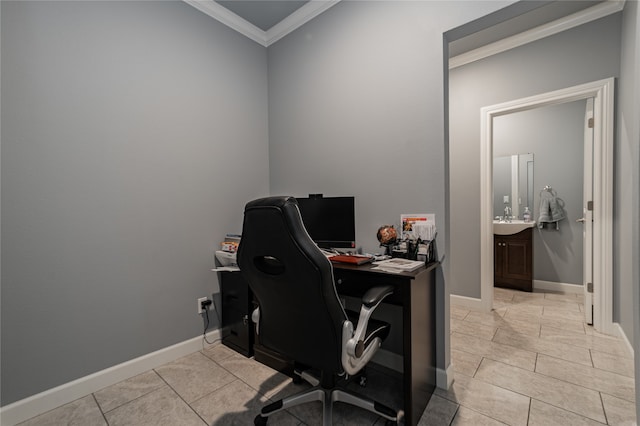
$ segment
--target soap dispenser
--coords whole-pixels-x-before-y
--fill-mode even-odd
[[[523,216],[524,222],[530,222],[531,220],[531,213],[528,207],[528,206],[524,209]]]

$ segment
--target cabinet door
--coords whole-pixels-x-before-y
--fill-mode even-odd
[[[503,267],[502,275],[506,278],[519,279],[531,279],[531,260],[532,256],[530,252],[531,248],[530,242],[525,240],[504,240],[505,246],[502,247],[502,251],[504,258],[502,263]]]

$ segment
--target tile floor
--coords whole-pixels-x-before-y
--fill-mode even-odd
[[[621,340],[597,333],[583,322],[581,299],[577,296],[548,293],[524,293],[496,288],[494,312],[480,313],[451,306],[451,354],[455,372],[455,382],[449,391],[436,390],[418,425],[635,425],[635,395],[632,360]],[[64,425],[225,425],[252,425],[254,416],[265,403],[299,391],[305,385],[293,385],[290,379],[263,365],[239,355],[220,343],[87,396],[24,422],[21,426]],[[398,377],[381,369],[370,368],[367,388],[360,388],[354,384],[353,388],[393,407],[401,406],[401,385]],[[273,416],[269,425],[321,425],[321,407],[319,402],[291,409]],[[385,420],[361,410],[337,402],[334,424],[339,425],[383,425]]]
[[[622,340],[598,333],[585,323],[581,294],[527,293],[496,288],[493,313],[479,313],[451,306],[451,354],[455,377],[454,385],[448,391],[436,390],[421,420],[422,424],[447,425],[635,425],[635,391],[633,361]]]

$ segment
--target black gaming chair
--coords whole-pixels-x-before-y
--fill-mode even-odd
[[[315,386],[308,390],[265,406],[254,420],[255,425],[266,425],[268,416],[283,409],[311,401],[321,401],[323,405],[323,426],[332,425],[332,403],[338,401],[364,408],[390,421],[399,423],[403,414],[370,399],[339,389],[336,384],[359,372],[371,358],[389,332],[389,324],[370,319],[371,313],[385,297],[394,292],[391,286],[374,287],[364,295],[360,314],[355,313],[350,320],[341,304],[334,285],[332,264],[309,236],[303,224],[296,200],[292,197],[268,197],[249,202],[245,207],[242,237],[237,258],[241,272],[255,295],[259,305],[253,315],[260,343],[306,367],[311,371],[319,372],[319,381],[306,372],[298,374]]]

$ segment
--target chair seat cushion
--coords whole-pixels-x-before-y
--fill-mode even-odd
[[[368,323],[364,345],[366,348],[374,338],[377,337],[384,341],[387,337],[389,333],[390,329],[390,324],[386,322],[376,319],[370,318]],[[354,324],[354,330],[357,326],[359,317],[359,313],[351,310],[346,309],[345,311],[347,315],[349,320]]]

